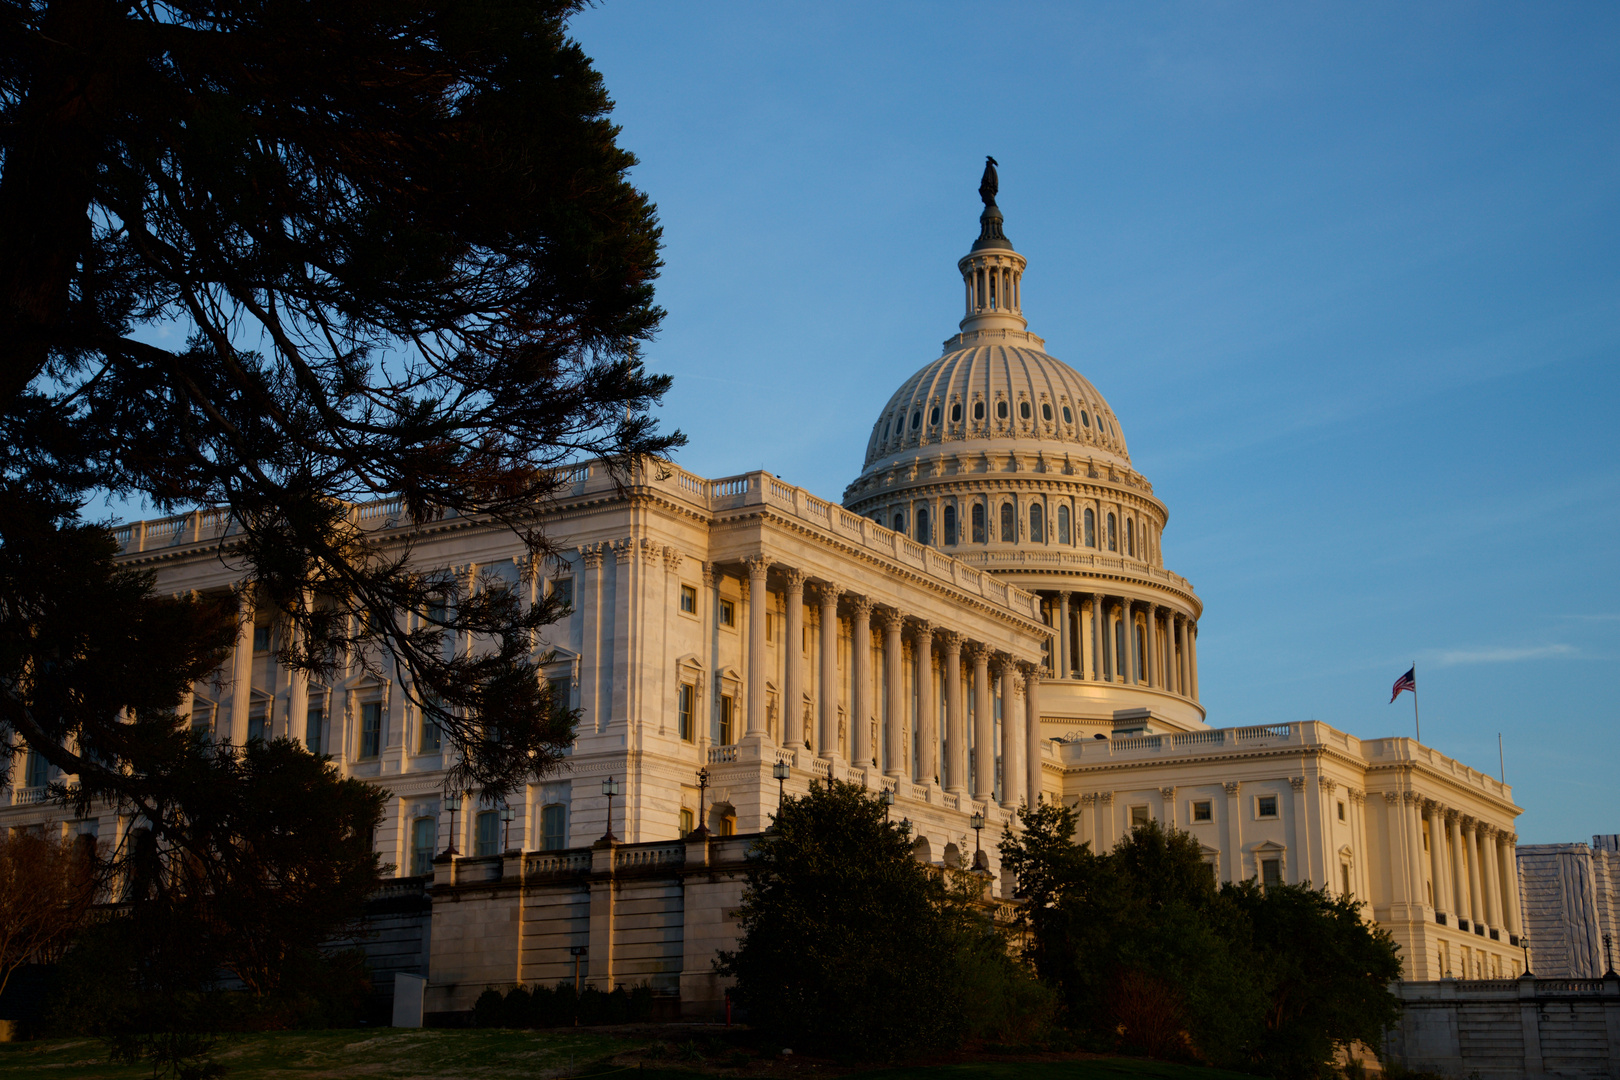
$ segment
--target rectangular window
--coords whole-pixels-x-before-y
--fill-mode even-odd
[[[1339,821],[1344,822],[1346,819],[1346,814],[1345,803],[1342,801],[1337,801],[1337,816]]]
[[[723,745],[731,745],[735,740],[735,703],[734,698],[724,694],[721,699],[720,736],[719,742]]]
[[[411,843],[411,875],[418,876],[431,874],[436,840],[437,823],[434,817],[419,817],[412,822]]]
[[[500,853],[501,823],[499,811],[487,810],[478,813],[475,822],[475,856],[492,856]]]
[[[1341,896],[1347,897],[1351,896],[1350,865],[1341,863]]]
[[[190,729],[194,734],[206,736],[211,733],[213,726],[213,718],[215,706],[211,703],[199,698],[194,698],[192,706],[190,721]]]
[[[691,683],[683,683],[679,685],[678,696],[678,707],[679,729],[680,738],[689,742],[695,741],[695,721],[694,710],[695,688]]]
[[[687,614],[697,614],[697,591],[695,587],[690,585],[682,585],[680,593],[680,611]]]
[[[553,580],[551,585],[552,595],[555,601],[561,608],[571,610],[573,606],[574,594],[574,585],[572,577],[561,577]]]
[[[418,752],[424,754],[440,752],[442,746],[442,730],[439,722],[425,707],[421,712],[421,727],[418,748]]]
[[[1263,886],[1282,885],[1281,859],[1271,858],[1261,860],[1261,882]]]
[[[1424,852],[1430,851],[1430,830],[1428,821],[1423,821],[1421,830],[1423,847]]]
[[[548,679],[547,683],[552,709],[557,712],[566,712],[571,706],[572,679],[566,675]]]
[[[774,614],[768,611],[765,616],[765,639],[768,644],[774,643]]]
[[[1277,795],[1263,795],[1256,798],[1256,818],[1274,818],[1278,816]]]
[[[1192,803],[1192,822],[1212,822],[1212,802],[1207,801],[1196,801]]]
[[[719,603],[719,620],[721,625],[731,627],[736,626],[736,615],[734,602],[727,599],[721,599]]]
[[[691,833],[695,828],[695,815],[693,810],[689,808],[681,808],[679,816],[679,828],[680,834],[683,838]]]
[[[323,752],[322,745],[322,730],[325,717],[323,708],[316,706],[311,706],[307,711],[304,736],[306,747],[312,755],[321,756]]]
[[[271,645],[271,627],[267,625],[255,625],[253,632],[253,652],[269,652]]]
[[[1148,806],[1132,806],[1130,809],[1130,823],[1132,829],[1146,826],[1150,820]]]
[[[268,741],[270,736],[269,727],[269,702],[262,700],[251,703],[249,711],[247,736],[249,740]]]
[[[542,850],[560,850],[567,847],[567,806],[562,804],[550,804],[543,807],[541,816]]]
[[[50,766],[46,759],[36,751],[30,750],[27,755],[27,760],[24,786],[30,788],[42,787],[47,786]]]
[[[382,706],[380,702],[370,702],[361,704],[361,725],[358,755],[361,759],[375,758],[379,756],[381,747],[382,719]]]

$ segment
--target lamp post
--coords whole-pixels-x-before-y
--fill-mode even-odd
[[[612,810],[612,803],[613,797],[621,792],[621,786],[615,778],[609,777],[603,781],[602,788],[603,793],[607,798],[607,829],[602,839],[606,841],[616,842],[617,838],[613,834],[611,826]]]
[[[779,813],[784,800],[785,780],[791,775],[791,768],[785,761],[779,760],[772,766],[772,776],[779,781]]]
[[[976,859],[982,852],[982,830],[985,825],[986,819],[983,811],[976,811],[970,818],[970,826],[976,833]]]
[[[1519,940],[1522,949],[1524,954],[1525,975],[1532,975],[1528,955],[1528,948],[1529,940],[1527,935],[1521,934]]]
[[[500,814],[503,825],[503,851],[511,850],[510,843],[510,825],[515,815],[515,810],[503,799],[500,809]]]
[[[460,855],[457,845],[457,817],[462,802],[459,797],[451,802],[450,810],[451,822],[447,847],[444,854],[454,856]],[[470,795],[470,791],[465,794]]]
[[[1604,933],[1602,939],[1605,947],[1606,965],[1606,976],[1615,974],[1615,970],[1612,959],[1611,944],[1612,946],[1612,937],[1610,933]]]
[[[706,836],[709,831],[706,824],[707,814],[706,789],[710,779],[709,771],[705,765],[697,770],[697,777],[700,787],[700,796],[698,813],[699,817],[698,825],[694,832]]]
[[[580,967],[581,959],[588,954],[588,946],[570,946],[570,952],[574,959],[575,975],[575,981],[574,1026],[578,1027],[578,1005],[580,993]]]
[[[891,810],[896,798],[893,788],[884,788],[880,795],[880,800],[885,807],[885,821],[890,820]]]

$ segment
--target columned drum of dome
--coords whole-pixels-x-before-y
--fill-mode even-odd
[[[1039,595],[1053,636],[1038,689],[1042,728],[1048,736],[1189,730],[1205,727],[1198,695],[1196,636],[1202,605],[1188,580],[1165,568],[1160,541],[1169,515],[1146,478],[1133,469],[1121,425],[1107,401],[1085,377],[1047,352],[1045,340],[1029,332],[1021,303],[1026,260],[1005,236],[993,169],[987,169],[979,237],[957,265],[963,281],[964,313],[957,334],[944,342],[942,355],[906,380],[884,406],[872,428],[862,473],[844,492],[845,507]]]

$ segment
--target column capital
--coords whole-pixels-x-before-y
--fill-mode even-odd
[[[1409,790],[1402,793],[1402,797],[1407,804],[1419,805],[1424,801],[1424,797],[1415,791]]]
[[[1177,787],[1173,786],[1160,787],[1160,793],[1163,799],[1167,801],[1173,802],[1176,797]]]
[[[934,624],[926,619],[919,618],[914,620],[914,636],[919,642],[925,640],[931,643],[935,632]]]
[[[705,587],[712,588],[715,584],[718,576],[718,572],[715,564],[710,561],[706,561],[701,564],[701,579]]]
[[[1289,778],[1290,787],[1297,793],[1302,793],[1306,785],[1306,778],[1302,776],[1295,776]]]
[[[1080,804],[1084,806],[1094,805],[1097,800],[1097,793],[1082,793],[1079,797]]]
[[[799,591],[802,595],[803,588],[807,579],[807,575],[803,570],[795,568],[786,568],[781,573],[785,588],[789,592]]]
[[[769,557],[762,554],[747,557],[743,561],[750,579],[761,580],[765,578],[772,561]]]
[[[1239,795],[1242,787],[1242,781],[1230,781],[1223,784],[1226,794],[1230,797],[1235,797]]]
[[[1114,797],[1114,791],[1105,791],[1096,793],[1097,802],[1104,804],[1112,804]]]
[[[851,594],[849,601],[853,615],[860,618],[869,618],[876,604],[872,598],[864,595]]]
[[[591,569],[599,569],[604,559],[600,544],[581,545],[577,549],[585,566]]]
[[[1366,792],[1362,789],[1354,787],[1347,787],[1347,793],[1352,803],[1358,805],[1365,804]]]
[[[611,543],[616,562],[621,565],[629,562],[633,557],[636,547],[633,539],[628,538]]]
[[[963,646],[963,654],[976,666],[982,663],[987,663],[989,658],[992,654],[992,649],[984,643],[976,641],[966,641]]]
[[[1061,600],[1067,602],[1076,594],[1071,590],[1059,590],[1057,594]]]
[[[903,629],[905,619],[904,615],[896,609],[889,607],[876,608],[875,617],[880,627],[887,632]]]
[[[1460,817],[1459,823],[1463,832],[1471,834],[1476,832],[1480,823],[1473,817],[1465,814]]]
[[[684,557],[680,550],[672,546],[666,546],[663,553],[666,569],[671,573],[678,572]]]
[[[1030,661],[1020,661],[1018,665],[1022,673],[1026,688],[1032,688],[1040,682],[1040,665]]]
[[[1017,661],[1009,654],[997,652],[993,654],[991,662],[997,677],[1004,677],[1017,674]]]
[[[1318,784],[1323,793],[1331,796],[1338,786],[1336,781],[1326,777],[1319,777]]]
[[[1461,815],[1460,811],[1449,807],[1442,807],[1442,815],[1448,826],[1456,825],[1460,821]]]
[[[1396,805],[1400,800],[1400,793],[1396,792],[1387,792],[1382,792],[1383,798],[1387,805]]]
[[[822,607],[835,606],[846,590],[841,586],[828,582],[817,582],[812,586],[816,600]]]
[[[964,639],[962,634],[954,630],[948,629],[941,629],[935,632],[935,637],[946,653],[959,653]]]

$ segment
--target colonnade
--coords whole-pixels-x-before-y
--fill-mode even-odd
[[[1055,678],[1145,685],[1197,701],[1198,697],[1196,645],[1197,623],[1192,617],[1169,606],[1132,597],[1094,592],[1061,591],[1045,594],[1059,632],[1050,668]],[[1143,616],[1142,635],[1138,635],[1138,615]]]
[[[1427,867],[1421,865],[1424,844],[1411,844],[1415,859],[1413,881],[1422,881],[1426,869],[1433,894],[1428,899],[1438,921],[1453,920],[1457,928],[1498,939],[1504,930],[1513,939],[1523,933],[1516,867],[1516,836],[1429,799],[1417,799],[1407,792],[1407,804],[1413,814],[1421,814],[1428,826]]]
[[[985,803],[997,797],[1006,808],[1037,799],[1040,791],[1039,666],[872,596],[857,594],[836,582],[812,579],[801,569],[777,565],[775,577],[785,607],[782,684],[782,743],[789,747],[813,746],[818,757],[865,769],[881,768],[885,778],[938,785],[951,794]],[[762,555],[744,560],[749,623],[743,740],[770,741],[766,708],[770,662],[765,639],[766,618],[772,607],[772,562]],[[818,670],[807,672],[802,641],[806,602],[819,610]],[[838,665],[841,623],[847,619],[851,646],[848,679]],[[997,754],[992,679],[999,683],[1002,705],[1000,746]],[[881,679],[873,664],[873,622],[881,642]],[[801,702],[814,698],[815,714],[807,718]],[[848,686],[847,731],[840,709]],[[910,747],[914,712],[916,753]]]

